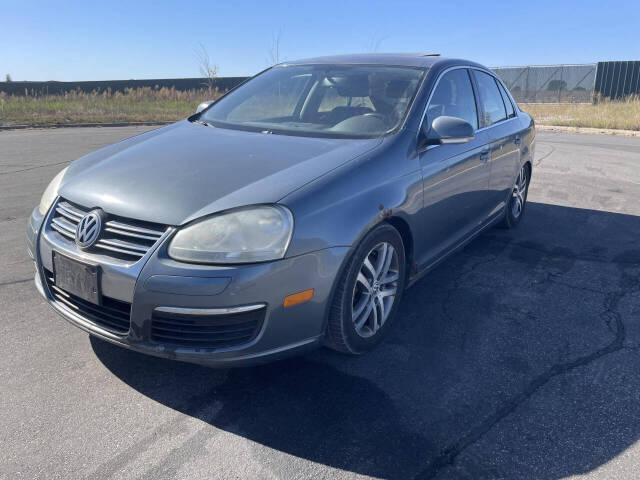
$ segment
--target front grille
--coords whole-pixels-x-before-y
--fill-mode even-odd
[[[143,257],[156,243],[168,228],[164,225],[107,215],[98,242],[88,250],[106,251],[109,255],[126,260],[137,260]],[[54,215],[51,221],[51,228],[64,237],[73,241],[75,240],[76,227],[82,218],[91,211],[63,199],[56,204]]]
[[[254,311],[220,315],[188,315],[156,311],[152,313],[151,334],[151,340],[160,343],[195,348],[226,348],[248,343],[256,337],[262,325],[265,315],[265,307]]]
[[[124,335],[129,331],[130,321],[131,304],[105,296],[102,297],[102,305],[96,305],[81,298],[67,292],[56,286],[53,273],[44,268],[44,274],[47,285],[54,300],[70,309],[85,319],[104,329],[117,334]]]

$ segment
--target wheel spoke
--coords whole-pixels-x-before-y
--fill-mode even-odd
[[[372,297],[368,294],[363,294],[360,299],[358,303],[358,305],[353,308],[352,318],[354,319],[358,319],[364,310],[370,302],[371,298]]]
[[[519,191],[524,192],[526,188],[526,183],[527,175],[524,167],[523,167],[520,174],[519,181],[518,186],[519,184]]]
[[[370,284],[369,282],[362,272],[359,272],[357,278],[357,282],[358,282],[363,285],[367,293],[370,293],[372,289]]]
[[[392,261],[394,257],[394,250],[393,246],[389,245],[387,249],[386,256],[383,266],[378,277],[379,280],[382,284],[382,279],[386,277],[389,271]]]
[[[374,279],[379,279],[381,276],[386,262],[388,250],[388,244],[385,242],[381,244],[381,250],[382,251],[378,250],[378,257],[376,262],[375,275]]]
[[[376,278],[376,271],[371,263],[369,259],[369,256],[367,256],[364,261],[364,265],[369,271],[371,275],[372,280],[375,280]]]
[[[372,304],[373,308],[372,309],[373,319],[372,326],[371,328],[373,332],[377,331],[379,327],[378,322],[378,309],[376,305],[375,298],[376,297],[372,298]]]
[[[380,298],[384,298],[386,297],[395,295],[397,291],[397,289],[396,287],[392,287],[392,288],[381,290],[379,296],[380,294]]]
[[[384,301],[383,300],[379,295],[377,303],[379,307],[380,312],[380,316],[377,319],[378,323],[378,327],[376,328],[380,328],[384,322],[385,318],[386,318]]]
[[[397,281],[399,277],[399,275],[397,271],[391,271],[386,273],[388,274],[380,280],[380,285],[384,285]]]
[[[354,320],[356,330],[359,331],[364,325],[371,314],[372,310],[375,310],[374,305],[374,301],[372,297],[369,301],[365,303],[366,308],[362,314],[358,317],[355,317]]]

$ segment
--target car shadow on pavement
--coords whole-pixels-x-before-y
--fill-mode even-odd
[[[218,370],[145,356],[93,338],[90,342],[98,358],[110,371],[139,392],[171,408],[275,450],[343,470],[383,478],[526,478],[557,479],[590,471],[614,459],[637,441],[640,435],[640,360],[635,349],[640,343],[640,217],[529,202],[525,219],[516,231],[492,229],[454,255],[406,292],[391,337],[367,356],[348,357],[323,349],[304,356],[252,368]],[[166,461],[185,462],[184,455]],[[256,456],[265,454],[256,447]]]

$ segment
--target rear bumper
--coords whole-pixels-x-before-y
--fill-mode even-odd
[[[184,264],[168,258],[164,249],[168,238],[140,261],[131,265],[111,264],[102,257],[94,256],[87,259],[87,254],[76,249],[73,243],[57,235],[48,228],[48,219],[41,217],[36,208],[30,219],[27,233],[28,249],[34,260],[36,285],[40,293],[58,314],[77,327],[97,337],[132,350],[160,357],[218,367],[249,365],[273,360],[309,349],[320,344],[323,334],[335,278],[348,251],[348,247],[335,247],[269,263],[223,267]],[[101,268],[103,295],[130,307],[128,331],[117,332],[63,301],[50,280],[52,268],[51,256],[54,251],[82,261],[97,263]],[[254,313],[256,329],[250,339],[239,344],[216,346],[199,344],[198,332],[220,329],[218,319],[226,324],[244,321],[234,308],[259,305]],[[159,322],[169,322],[169,329],[183,320],[190,328],[197,324],[197,330],[190,330],[187,340],[169,341],[158,340]],[[311,301],[284,308],[283,301],[285,296],[307,289],[315,289]],[[234,334],[224,331],[225,339]]]

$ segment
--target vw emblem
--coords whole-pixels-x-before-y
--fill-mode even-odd
[[[76,228],[75,239],[76,244],[81,248],[87,248],[93,245],[97,241],[101,231],[102,223],[101,216],[98,211],[92,211],[87,214],[81,219]]]

